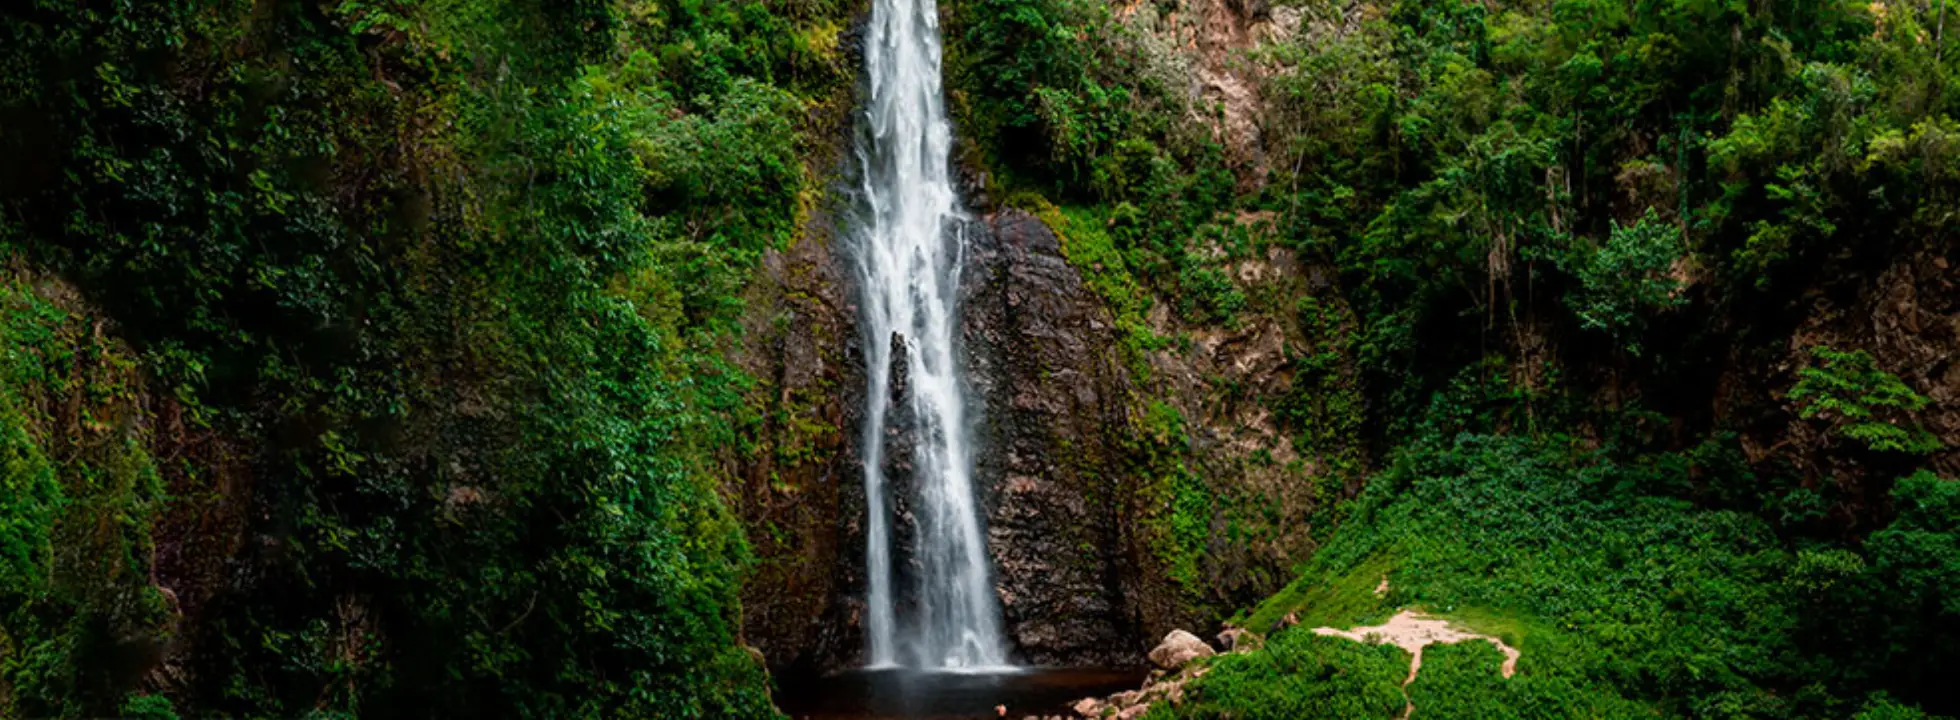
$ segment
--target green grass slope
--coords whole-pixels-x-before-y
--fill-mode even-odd
[[[1381,473],[1354,504],[1348,521],[1291,585],[1241,618],[1247,628],[1270,636],[1256,652],[1223,657],[1189,687],[1191,701],[1154,710],[1153,718],[1392,717],[1402,712],[1401,702],[1382,702],[1406,672],[1408,656],[1397,649],[1311,635],[1308,627],[1370,625],[1405,607],[1423,610],[1501,639],[1523,652],[1516,677],[1502,679],[1496,649],[1484,643],[1429,647],[1419,677],[1405,690],[1420,717],[1847,717],[1862,710],[1874,717],[1913,717],[1919,710],[1870,691],[1896,688],[1937,705],[1940,691],[1876,669],[1905,658],[1854,655],[1822,639],[1821,627],[1882,614],[1894,628],[1916,627],[1929,635],[1929,648],[1876,636],[1865,640],[1898,651],[1942,653],[1944,610],[1915,615],[1874,599],[1916,592],[1900,581],[1952,570],[1956,483],[1922,474],[1900,482],[1901,517],[1855,550],[1785,542],[1770,522],[1755,514],[1697,508],[1686,501],[1646,492],[1662,476],[1687,470],[1677,455],[1618,457],[1608,452],[1570,449],[1542,440],[1469,434],[1418,442]],[[1836,617],[1820,611],[1831,602],[1841,606]]]

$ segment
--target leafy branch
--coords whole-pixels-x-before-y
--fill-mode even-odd
[[[1940,441],[1910,417],[1930,402],[1928,398],[1915,392],[1898,377],[1877,367],[1874,358],[1863,350],[1841,351],[1825,346],[1815,346],[1810,351],[1823,365],[1800,369],[1799,380],[1789,393],[1789,398],[1800,403],[1800,416],[1806,419],[1822,418],[1832,423],[1833,431],[1861,442],[1872,450],[1924,454],[1939,450],[1943,446]]]

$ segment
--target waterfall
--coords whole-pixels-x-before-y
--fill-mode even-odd
[[[949,170],[951,128],[944,109],[940,73],[941,51],[935,0],[875,0],[865,50],[869,94],[856,147],[862,179],[854,246],[862,291],[864,343],[868,381],[864,447],[864,481],[868,511],[866,531],[867,610],[864,617],[869,665],[951,669],[1001,668],[1008,665],[973,480],[972,449],[955,334],[958,330],[956,297],[964,247],[961,215]],[[903,618],[896,606],[892,556],[894,499],[885,468],[887,457],[887,423],[900,416],[909,422],[912,519],[916,525],[913,582]],[[895,379],[903,386],[895,402],[893,388]]]

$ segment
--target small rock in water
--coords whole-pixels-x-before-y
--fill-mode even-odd
[[[1093,718],[1098,716],[1103,707],[1103,703],[1099,700],[1095,698],[1085,698],[1073,704],[1072,708],[1077,714],[1087,718]]]
[[[1175,670],[1198,658],[1209,657],[1215,654],[1211,647],[1190,633],[1180,629],[1170,632],[1159,645],[1149,653],[1148,658],[1155,664],[1167,670]]]

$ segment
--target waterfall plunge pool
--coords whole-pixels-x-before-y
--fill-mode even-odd
[[[994,672],[904,669],[861,669],[820,677],[780,678],[776,704],[794,720],[973,720],[1002,718],[997,708],[1005,706],[1005,716],[1016,720],[1029,716],[1077,717],[1070,706],[1084,697],[1100,697],[1141,687],[1148,668],[1050,668],[1026,667]]]

